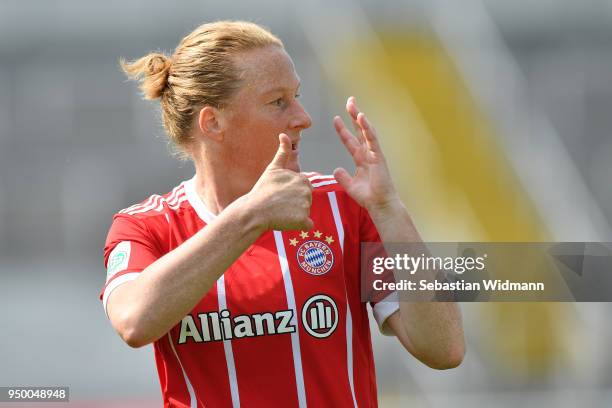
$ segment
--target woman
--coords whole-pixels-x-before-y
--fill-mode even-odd
[[[202,25],[183,39],[171,57],[154,53],[122,66],[128,75],[141,78],[146,99],[161,99],[164,125],[171,142],[195,164],[196,176],[162,196],[156,195],[115,215],[105,246],[107,282],[101,294],[107,315],[116,331],[133,348],[153,343],[165,406],[377,406],[375,375],[366,307],[360,300],[359,259],[361,241],[414,241],[419,237],[393,186],[373,128],[350,97],[346,108],[358,133],[355,139],[338,116],[334,120],[336,131],[358,166],[354,176],[339,168],[332,177],[300,172],[298,157],[301,133],[312,121],[297,99],[300,83],[292,62],[279,39],[256,24],[241,22],[218,22]],[[373,305],[374,315],[382,331],[396,336],[409,352],[431,367],[446,368],[460,364],[464,350],[460,314],[456,305],[382,301]]]

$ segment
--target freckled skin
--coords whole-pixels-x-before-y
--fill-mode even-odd
[[[299,80],[292,60],[281,47],[271,46],[239,54],[234,59],[236,66],[241,73],[243,83],[239,89],[231,98],[224,111],[225,124],[228,131],[226,156],[228,166],[246,169],[254,183],[272,159],[278,149],[278,133],[286,133],[297,148],[301,131],[311,126],[311,118],[296,98],[299,86]],[[298,153],[297,149],[292,155],[288,168],[296,171],[300,171]]]

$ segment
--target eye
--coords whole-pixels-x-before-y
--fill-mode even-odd
[[[279,98],[270,103],[273,104],[275,106],[279,107],[283,106],[284,102],[283,98]]]

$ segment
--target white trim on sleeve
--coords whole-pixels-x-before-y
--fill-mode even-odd
[[[108,318],[107,305],[108,298],[114,289],[115,289],[122,284],[133,280],[137,278],[140,273],[138,272],[133,272],[131,273],[127,273],[118,277],[111,281],[108,285],[104,290],[103,297],[103,305],[105,313]]]
[[[372,309],[374,317],[378,325],[380,331],[383,335],[390,336],[394,334],[387,328],[385,331],[383,328],[384,323],[389,316],[399,309],[398,295],[397,292],[393,292],[386,297],[382,300],[373,305]]]

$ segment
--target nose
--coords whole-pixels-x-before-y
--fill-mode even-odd
[[[299,102],[296,101],[296,107],[289,124],[289,128],[301,130],[309,128],[313,124],[310,116]]]

